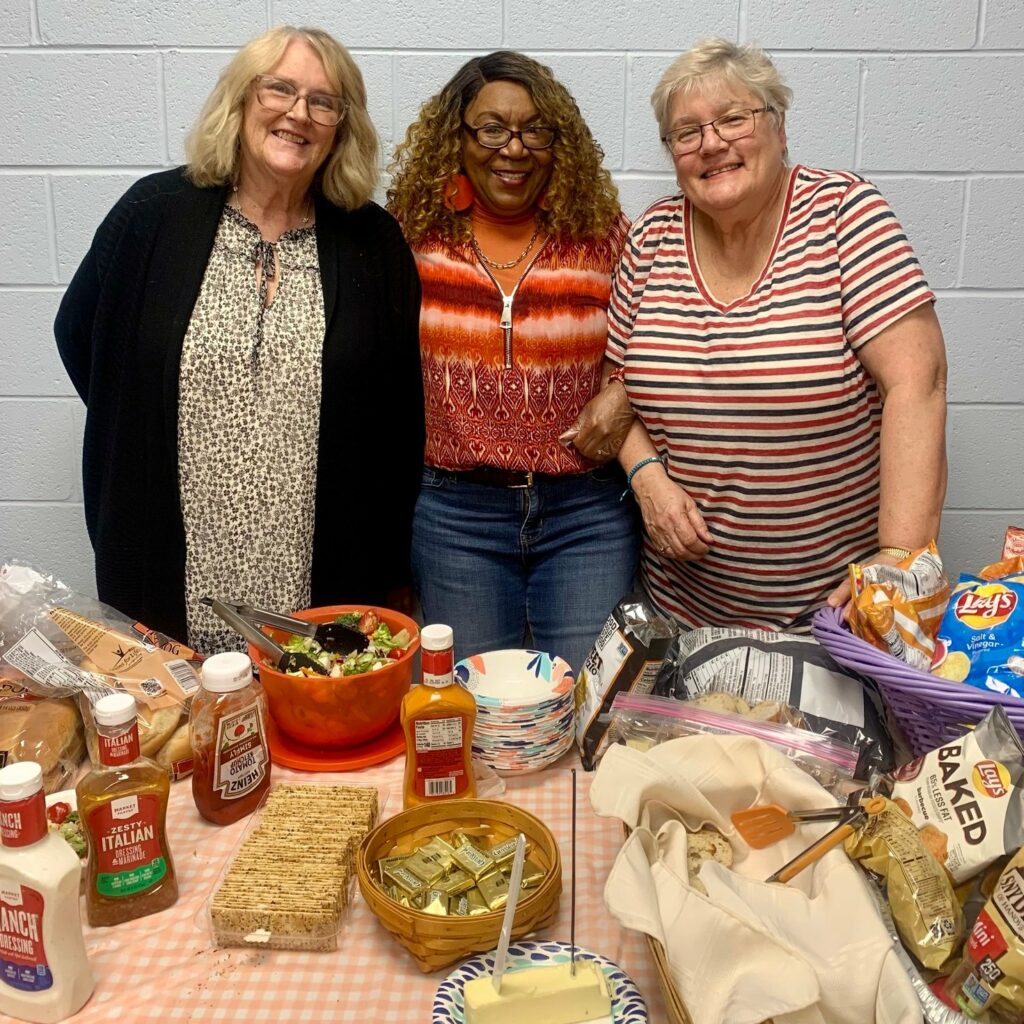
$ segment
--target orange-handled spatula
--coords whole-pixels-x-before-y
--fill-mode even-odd
[[[790,811],[778,805],[768,804],[733,812],[730,817],[740,836],[754,849],[763,849],[793,834],[798,825],[835,821],[841,823],[854,816],[859,810],[859,806],[839,806],[821,809]]]
[[[863,801],[859,807],[849,808],[854,812],[847,820],[828,832],[781,868],[766,879],[766,882],[786,883],[819,859],[830,850],[842,843],[864,825],[866,818],[879,813],[885,809],[886,802],[883,798],[875,797]]]

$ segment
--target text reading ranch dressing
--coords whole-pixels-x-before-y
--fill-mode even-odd
[[[78,856],[60,835],[48,831],[40,765],[27,761],[0,769],[0,931],[0,1012],[27,1021],[50,1024],[75,1014],[90,997],[95,984],[87,961],[81,928],[79,890],[81,866]]]

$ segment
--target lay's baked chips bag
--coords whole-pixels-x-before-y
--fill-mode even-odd
[[[1024,747],[1002,708],[996,705],[978,724],[975,729],[899,769],[893,777],[891,797],[910,817],[933,856],[949,871],[957,885],[973,877],[998,859],[1024,846]]]
[[[938,632],[931,672],[940,677],[1005,694],[1024,697],[1024,573],[987,580],[983,575],[962,574],[951,596]]]

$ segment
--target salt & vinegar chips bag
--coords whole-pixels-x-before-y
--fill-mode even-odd
[[[940,677],[1000,693],[1024,697],[1024,572],[988,580],[983,571],[980,575],[963,574],[955,587],[938,631],[935,653],[931,668],[932,673]]]

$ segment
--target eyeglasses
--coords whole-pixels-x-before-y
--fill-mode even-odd
[[[309,118],[316,123],[324,126],[333,127],[339,124],[344,118],[349,105],[338,96],[322,93],[301,93],[290,83],[281,79],[266,75],[260,75],[255,78],[257,100],[265,107],[278,112],[289,112],[300,99],[305,99]]]
[[[463,128],[474,137],[478,144],[485,148],[496,150],[504,148],[513,137],[518,138],[523,147],[529,150],[546,150],[552,146],[558,134],[556,129],[540,126],[530,126],[518,132],[493,122],[477,127],[473,127],[463,121]]]
[[[697,151],[703,143],[704,130],[710,126],[721,140],[729,142],[751,135],[755,129],[755,114],[773,112],[774,108],[767,105],[760,108],[736,110],[725,114],[711,121],[700,124],[688,124],[667,133],[662,139],[675,157]]]

